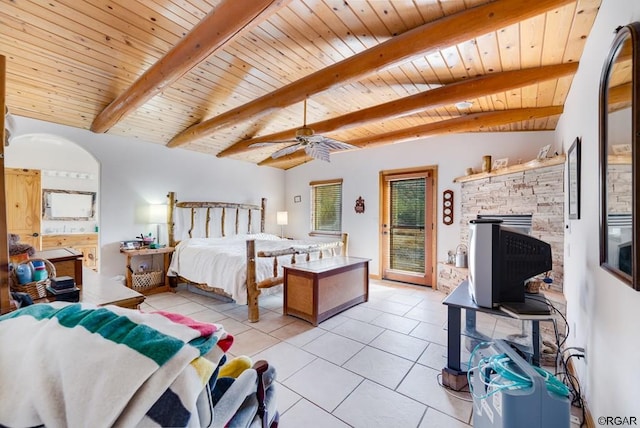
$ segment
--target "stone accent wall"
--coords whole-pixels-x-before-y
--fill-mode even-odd
[[[468,278],[468,268],[459,268],[452,264],[442,262],[438,262],[438,269],[437,288],[448,295],[462,282]]]
[[[631,165],[625,164],[613,164],[608,165],[607,182],[607,205],[608,213],[619,214],[631,214],[632,200],[633,191],[632,188],[632,174]]]
[[[475,219],[478,214],[532,214],[532,236],[551,244],[553,266],[552,273],[553,283],[551,289],[562,292],[563,276],[564,222],[564,164],[552,166],[528,170],[463,182],[461,190],[461,242],[468,245],[469,233],[468,223],[471,219]]]

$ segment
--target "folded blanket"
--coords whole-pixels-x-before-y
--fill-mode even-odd
[[[55,303],[30,306],[0,317],[0,377],[4,385],[0,392],[0,424],[8,426],[34,426],[43,424],[48,427],[157,425],[161,426],[198,425],[196,402],[206,383],[234,339],[218,325],[198,323],[188,319],[160,313],[145,313],[113,306],[97,307],[83,303]]]

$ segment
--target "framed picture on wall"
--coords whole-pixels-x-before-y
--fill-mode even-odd
[[[581,173],[580,169],[581,157],[581,141],[579,137],[577,137],[569,148],[567,157],[568,197],[568,215],[569,219],[580,219],[580,179]]]
[[[537,158],[538,160],[542,160],[546,158],[551,146],[550,144],[541,148],[538,153]]]

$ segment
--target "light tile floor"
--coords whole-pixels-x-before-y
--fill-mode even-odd
[[[141,308],[146,311],[163,310],[184,314],[201,321],[219,323],[236,338],[229,356],[248,355],[255,361],[265,359],[276,367],[278,382],[278,409],[281,415],[280,426],[284,428],[313,427],[437,427],[458,428],[471,426],[472,405],[468,393],[451,393],[439,385],[441,369],[446,365],[446,308],[441,302],[445,295],[429,288],[371,280],[369,301],[341,313],[315,327],[300,319],[282,315],[282,293],[260,297],[260,322],[248,323],[247,307],[194,293],[181,287],[177,293],[165,293],[149,296]],[[478,322],[495,329],[495,320],[479,318]]]

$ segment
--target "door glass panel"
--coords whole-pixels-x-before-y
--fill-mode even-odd
[[[425,273],[425,178],[416,179],[399,180],[390,182],[390,252],[389,257],[390,269],[415,273]]]

